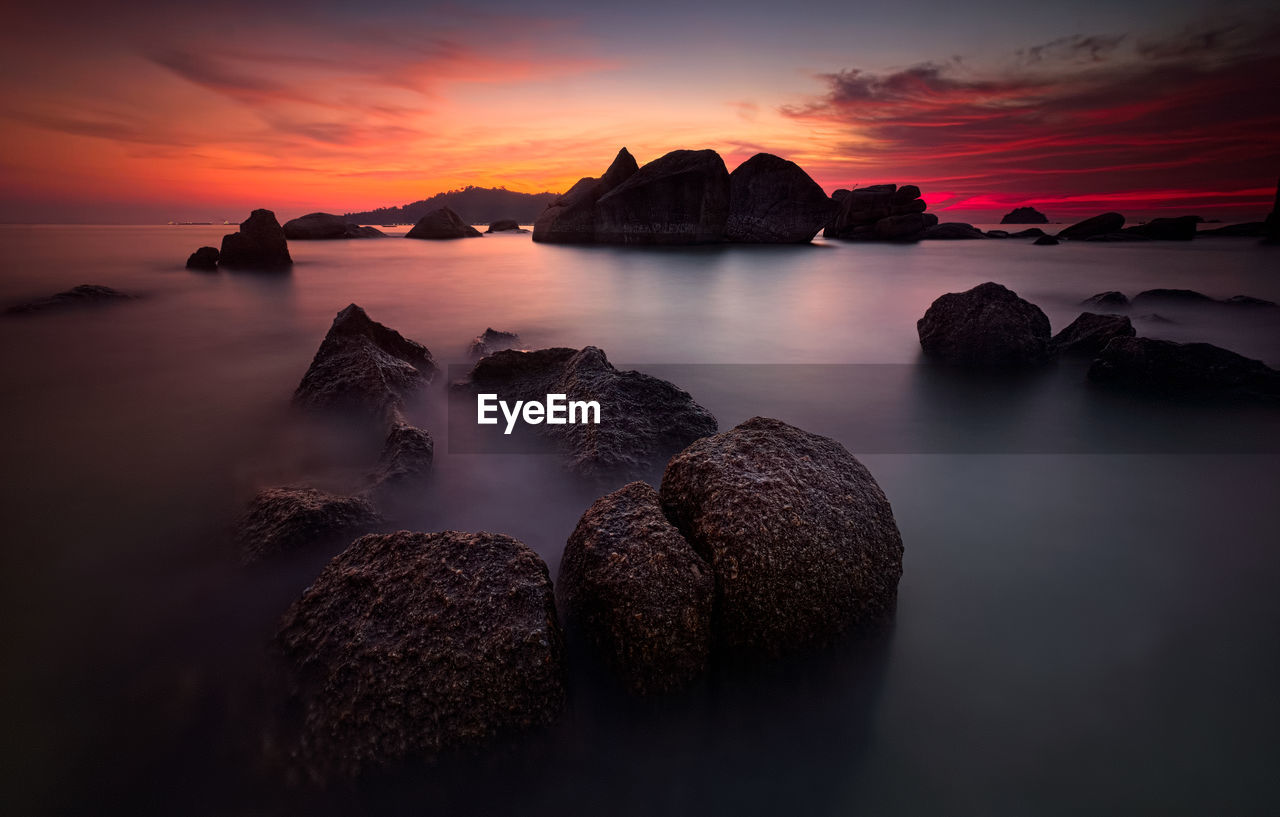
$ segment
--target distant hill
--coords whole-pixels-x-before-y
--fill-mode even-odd
[[[438,194],[427,199],[400,206],[344,214],[347,221],[363,224],[412,224],[428,212],[447,206],[469,224],[485,224],[502,219],[514,219],[523,224],[531,224],[547,205],[558,199],[560,194],[548,192],[533,194],[521,193],[500,188],[467,187]]]

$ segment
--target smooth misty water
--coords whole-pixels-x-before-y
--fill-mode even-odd
[[[935,296],[995,279],[1043,307],[1058,330],[1095,291],[1179,287],[1280,300],[1279,254],[1243,240],[1205,239],[1190,245],[1067,245],[1045,248],[1018,241],[653,251],[535,246],[523,235],[444,243],[393,240],[295,244],[292,275],[194,274],[180,269],[187,252],[222,235],[224,227],[0,227],[0,303],[99,282],[145,297],[106,308],[0,319],[5,539],[0,590],[5,671],[4,788],[17,814],[43,810],[190,813],[398,811],[412,813],[724,813],[885,814],[1268,813],[1280,807],[1273,772],[1280,755],[1280,602],[1279,424],[1274,410],[1162,405],[1087,388],[1078,363],[1017,380],[974,379],[920,365],[914,323]],[[289,790],[260,770],[262,726],[276,705],[261,683],[264,648],[278,616],[311,580],[327,553],[243,572],[227,531],[256,487],[298,480],[340,488],[377,453],[293,417],[287,402],[336,311],[352,301],[449,362],[462,362],[467,341],[487,326],[519,331],[529,346],[598,344],[615,361],[669,377],[730,425],[763,413],[842,440],[869,466],[892,501],[907,553],[893,629],[792,663],[718,675],[682,697],[656,702],[629,701],[578,661],[570,708],[555,727],[470,758],[320,796]],[[423,529],[491,529],[521,537],[556,567],[565,538],[598,491],[567,478],[548,457],[449,454],[438,390],[416,412],[437,439],[436,480],[405,523]],[[1280,366],[1280,324],[1224,310],[1182,314],[1161,311],[1177,323],[1135,322],[1143,335],[1213,342]]]

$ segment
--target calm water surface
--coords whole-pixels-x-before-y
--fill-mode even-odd
[[[144,296],[134,303],[0,321],[5,529],[0,595],[7,716],[1,746],[9,813],[727,813],[882,814],[1275,813],[1280,807],[1273,771],[1280,760],[1280,552],[1277,548],[1280,430],[1274,410],[1161,405],[1088,389],[1081,364],[1064,363],[1028,379],[977,381],[921,365],[914,323],[937,295],[994,279],[1041,306],[1060,330],[1096,291],[1178,287],[1280,300],[1279,254],[1247,241],[1208,238],[1191,244],[1034,247],[1022,241],[632,251],[533,245],[527,235],[441,243],[396,240],[294,243],[292,275],[194,274],[180,268],[188,253],[227,227],[0,227],[0,304],[96,282]],[[262,725],[278,707],[262,684],[263,650],[278,617],[332,554],[314,554],[256,571],[240,571],[228,530],[256,488],[299,480],[342,489],[377,451],[298,421],[287,402],[336,311],[353,301],[448,362],[463,362],[467,341],[488,326],[518,331],[529,346],[601,346],[615,363],[650,370],[685,387],[727,426],[764,413],[841,440],[869,466],[892,501],[907,553],[892,630],[774,667],[717,675],[686,695],[660,702],[630,702],[578,661],[570,709],[554,728],[434,770],[409,770],[323,796],[290,789],[262,769]],[[547,457],[449,454],[438,388],[415,411],[437,440],[436,478],[404,523],[410,527],[502,530],[529,543],[556,569],[565,538],[599,490],[574,482]],[[1134,320],[1141,335],[1212,342],[1280,366],[1280,327],[1273,318],[1223,309]]]

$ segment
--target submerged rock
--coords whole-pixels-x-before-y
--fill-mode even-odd
[[[338,313],[293,397],[294,404],[305,409],[350,413],[380,423],[392,421],[392,411],[402,408],[407,397],[434,379],[438,369],[430,353],[425,347],[374,321],[358,305],[352,304]]]
[[[213,271],[217,269],[220,254],[218,248],[207,246],[199,248],[190,255],[187,260],[185,265],[186,269],[206,271]]]
[[[926,230],[922,238],[926,240],[960,240],[983,239],[987,237],[981,230],[967,223],[953,222],[947,222],[938,224]]]
[[[1273,301],[1242,295],[1236,295],[1228,298],[1221,302],[1227,306],[1241,307],[1251,309],[1274,309],[1280,305]]]
[[[329,213],[315,212],[293,219],[284,224],[283,229],[286,238],[290,240],[328,240],[385,237],[384,233],[373,227],[365,227],[349,222],[338,216]]]
[[[943,362],[971,366],[1025,366],[1044,363],[1050,356],[1050,325],[1048,319],[1040,309],[999,284],[988,282],[962,293],[948,293],[937,298],[917,324],[921,346],[927,356]]]
[[[1133,337],[1136,333],[1128,317],[1123,316],[1085,312],[1076,318],[1073,322],[1052,338],[1052,346],[1056,352],[1066,354],[1083,354],[1094,355],[1101,351],[1111,339],[1118,337]]]
[[[488,327],[483,333],[472,340],[469,350],[470,357],[483,357],[495,352],[519,347],[521,343],[519,336],[515,333],[496,330]]]
[[[725,237],[729,242],[748,243],[808,243],[833,215],[836,205],[810,176],[795,163],[767,153],[759,153],[744,162],[730,174],[729,213],[725,229]]]
[[[986,238],[997,239],[1007,239],[1011,237],[1011,234],[1005,230],[996,229],[996,230],[985,231],[984,235]]]
[[[134,299],[134,296],[103,285],[83,284],[51,296],[9,307],[6,312],[10,314],[25,314],[76,307],[95,305]]]
[[[445,240],[474,237],[482,237],[482,233],[466,223],[453,211],[447,206],[424,214],[406,235],[406,238],[434,240]]]
[[[1048,220],[1047,216],[1033,207],[1025,206],[1016,208],[1002,217],[1000,224],[1047,224]]]
[[[662,479],[661,502],[666,515],[710,566],[715,576],[717,644],[733,654],[770,656],[829,640],[853,624],[881,617],[893,609],[902,568],[903,545],[888,500],[866,468],[837,442],[771,419],[756,417],[731,430],[694,443],[671,460]]]
[[[1009,238],[1036,238],[1045,237],[1046,233],[1039,228],[1029,228],[1016,232],[1010,233]]]
[[[1111,233],[1117,233],[1124,227],[1125,219],[1122,214],[1114,212],[1108,212],[1082,221],[1065,228],[1057,234],[1058,239],[1081,240]]]
[[[1130,305],[1129,299],[1122,293],[1118,291],[1106,291],[1108,292],[1099,293],[1081,302],[1081,306],[1094,307],[1113,310],[1120,309],[1127,309]]]
[[[528,232],[520,227],[519,221],[512,219],[498,220],[491,223],[486,231],[487,233],[506,232],[512,232],[523,233]]]
[[[1266,222],[1248,222],[1228,225],[1221,227],[1198,231],[1196,237],[1261,237],[1265,235],[1266,229]]]
[[[347,542],[377,526],[382,520],[374,506],[362,497],[336,495],[310,488],[298,487],[277,487],[262,490],[253,498],[235,533],[241,549],[242,563],[248,564],[290,552],[339,543],[345,537]]]
[[[1033,244],[1037,246],[1051,246],[1060,244],[1060,241],[1056,237],[1045,235],[1036,239]]]
[[[238,232],[224,235],[219,256],[219,266],[230,269],[280,270],[291,266],[292,262],[284,232],[272,210],[256,209],[240,224]]]
[[[1132,299],[1132,308],[1150,308],[1159,306],[1190,307],[1212,306],[1218,303],[1215,299],[1196,291],[1184,289],[1168,289],[1158,288],[1141,292]]]
[[[456,748],[475,745],[493,736],[549,723],[563,707],[565,694],[563,647],[547,565],[525,544],[501,533],[401,533],[363,536],[331,561],[285,616],[275,642],[293,670],[303,722],[296,755],[316,777],[347,776],[409,758],[431,759]]]
[[[597,500],[579,521],[564,550],[556,589],[569,631],[579,630],[631,690],[641,694],[670,692],[681,688],[708,670],[712,641],[712,608],[715,589],[711,568],[663,514],[657,490],[642,482],[634,482]]]
[[[1207,343],[1178,343],[1147,338],[1115,338],[1105,347],[1089,369],[1089,379],[1100,383],[1173,396],[1199,396],[1241,398],[1280,398],[1280,373],[1261,362]]]
[[[600,198],[620,185],[637,172],[639,168],[633,156],[623,146],[603,176],[599,179],[587,177],[578,182],[556,202],[548,206],[535,222],[532,239],[537,242],[560,243],[594,243],[596,239],[596,205]]]
[[[676,150],[646,164],[620,184],[600,196],[595,206],[595,241],[606,244],[702,244],[723,241],[729,210],[730,179],[721,157],[713,150]]]

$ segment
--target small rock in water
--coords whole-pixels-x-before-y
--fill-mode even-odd
[[[1042,235],[1033,242],[1034,245],[1039,246],[1048,246],[1057,245],[1060,243],[1059,239],[1052,236]]]
[[[243,564],[248,564],[286,553],[333,543],[345,536],[348,542],[375,527],[382,519],[371,503],[360,497],[336,495],[310,488],[294,487],[278,487],[261,490],[253,499],[237,530]]]
[[[93,305],[132,299],[136,297],[106,286],[89,284],[83,284],[48,297],[10,307],[6,311],[11,314],[25,314],[72,307]]]
[[[361,226],[329,213],[318,212],[308,214],[288,221],[282,227],[285,235],[288,240],[333,240],[386,237],[378,228]]]
[[[1113,339],[1102,351],[1089,369],[1089,379],[1100,383],[1177,397],[1280,398],[1280,373],[1260,362],[1207,343],[1176,343],[1169,341],[1135,337]]]
[[[1129,299],[1122,293],[1117,291],[1107,291],[1095,295],[1081,302],[1081,306],[1093,307],[1110,310],[1125,309],[1129,307],[1130,303]]]
[[[292,264],[284,232],[272,210],[256,209],[239,227],[239,232],[224,235],[219,256],[219,266],[230,269],[276,271],[289,268]]]
[[[185,267],[192,270],[209,271],[214,271],[217,269],[220,253],[217,247],[205,246],[199,248],[188,257]]]
[[[1116,315],[1098,314],[1085,312],[1051,339],[1055,352],[1063,354],[1083,354],[1094,355],[1101,351],[1113,337],[1133,337],[1136,333],[1128,317]]]
[[[445,240],[475,237],[482,237],[482,233],[466,223],[450,208],[444,207],[430,212],[422,216],[407,234],[406,238],[434,240]]]
[[[1016,208],[1009,213],[1002,217],[1000,224],[1044,224],[1048,223],[1048,219],[1046,215],[1033,207],[1025,206]]]
[[[983,239],[987,237],[981,230],[967,223],[955,222],[945,222],[936,225],[926,230],[922,237],[925,240],[962,240]]]
[[[496,330],[488,327],[482,334],[472,340],[468,353],[472,357],[484,357],[498,351],[518,348],[522,345],[519,336],[515,333]]]
[[[948,293],[937,298],[916,325],[922,349],[931,358],[945,363],[983,367],[1006,367],[1042,364],[1051,356],[1049,320],[1040,309],[999,284],[989,282],[962,293]]]
[[[486,231],[488,233],[506,232],[523,233],[529,232],[521,228],[519,222],[513,219],[506,219],[504,220],[498,220],[491,223]]]
[[[1117,233],[1123,228],[1126,219],[1121,213],[1109,212],[1079,222],[1068,227],[1059,232],[1057,236],[1060,239],[1081,240],[1096,236]]]

